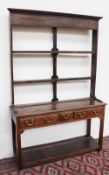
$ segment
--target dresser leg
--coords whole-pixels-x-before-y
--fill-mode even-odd
[[[15,155],[16,149],[16,129],[15,124],[13,120],[14,119],[11,119],[12,125],[12,132],[13,144],[13,151]]]
[[[88,119],[87,122],[87,136],[90,136],[91,134],[91,119]]]
[[[104,106],[102,115],[100,119],[100,124],[99,135],[99,139],[98,143],[100,147],[99,151],[100,150],[102,149],[103,137],[104,123],[105,109],[105,108]]]
[[[98,141],[100,148],[99,150],[103,149],[102,148],[103,136],[104,124],[104,116],[101,120],[100,118],[100,124],[99,137],[99,141]]]
[[[22,156],[21,143],[21,133],[17,131],[19,130],[16,129],[16,152],[17,156],[16,154],[17,158],[18,168],[21,169],[22,169]]]

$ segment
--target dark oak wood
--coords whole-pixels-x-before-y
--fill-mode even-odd
[[[15,155],[19,169],[26,168],[37,165],[78,155],[92,151],[103,149],[102,148],[103,133],[104,123],[105,103],[95,97],[96,76],[97,58],[98,27],[98,23],[101,17],[89,16],[73,14],[52,12],[42,11],[38,11],[18,9],[8,9],[10,13],[10,52],[11,74],[11,86],[12,102],[10,108],[12,119],[13,145]],[[21,147],[21,135],[25,130],[53,125],[62,124],[64,123],[81,121],[86,119],[87,123],[87,130],[86,135],[76,138],[61,141],[57,142],[24,148]],[[28,80],[14,80],[13,69],[13,58],[20,58],[22,56],[34,55],[37,59],[39,54],[45,55],[50,54],[52,59],[53,72],[50,79]],[[53,47],[49,50],[13,50],[13,25],[17,26],[30,27],[28,26],[39,27],[50,27],[52,31],[53,41]],[[92,58],[91,69],[91,75],[84,77],[77,77],[59,78],[57,71],[57,59],[59,54],[66,54],[68,57],[68,54],[80,54],[78,55],[87,54],[91,54]],[[42,83],[52,83],[53,87],[53,97],[52,102],[42,103],[27,104],[15,105],[14,100],[15,102],[14,85],[20,85],[39,84]],[[71,28],[86,30],[92,30],[92,51],[83,50],[59,50],[57,47],[57,43],[58,27]],[[61,82],[76,81],[83,81],[86,80],[91,80],[90,91],[90,97],[87,98],[59,101],[58,102],[57,83]],[[100,122],[99,138],[97,143],[91,136],[91,118],[99,118]]]
[[[54,53],[52,53],[53,61],[53,74],[51,78],[54,79],[58,79],[57,72],[57,57],[58,53],[55,53],[58,51],[57,44],[57,29],[55,26],[53,29],[53,46],[52,51],[54,51]],[[57,82],[56,81],[52,81],[53,83],[53,96],[52,101],[58,101],[57,94]]]
[[[16,129],[15,122],[11,117],[12,129],[12,138],[13,144],[13,148],[14,156],[16,153],[16,143],[15,145],[16,141]]]
[[[94,30],[92,34],[92,52],[94,52],[94,54],[92,54],[92,59],[91,72],[91,76],[95,77],[94,78],[91,82],[91,90],[90,97],[93,97],[91,98],[95,97],[95,90],[96,80],[96,76],[97,62],[97,52],[98,38],[98,31],[96,30]]]
[[[81,98],[75,99],[63,100],[57,101],[59,102],[58,103],[62,103],[70,102],[74,101],[74,102],[79,100],[80,101],[85,101],[89,100],[91,102],[88,104],[93,105],[94,103],[94,101],[98,101],[100,105],[101,104],[107,105],[105,104],[107,103],[105,103],[101,100],[95,97],[96,98],[92,98],[88,97],[86,98]],[[36,106],[51,104],[51,103],[51,102],[42,102],[40,103],[34,103],[20,104],[13,104],[9,106],[12,107],[26,107],[29,106],[27,107],[31,106],[35,106],[38,105]],[[57,102],[53,102],[52,103],[52,104],[56,104]]]
[[[93,16],[89,15],[91,16],[87,15],[82,15],[78,14],[66,13],[59,12],[47,11],[34,10],[22,9],[8,8],[8,10],[12,13],[21,13],[19,14],[24,13],[25,15],[29,14],[27,15],[32,14],[36,14],[34,15],[38,14],[42,14],[46,15],[47,14],[52,15],[53,14],[57,16],[59,15],[63,16],[72,17],[74,16],[80,19],[83,18],[88,19],[86,20],[91,19],[99,20],[103,17],[97,16]]]
[[[11,13],[11,23],[14,25],[33,26],[37,26],[54,27],[67,27],[83,29],[97,29],[98,25],[98,20],[102,18],[100,17],[96,17],[81,15],[71,14],[61,13],[42,11],[36,11],[12,9],[8,9]]]
[[[99,141],[100,149],[102,149],[103,136],[104,124],[104,118],[105,108],[103,111],[103,116],[100,121],[100,125],[99,134]]]
[[[78,77],[76,78],[55,78],[49,79],[35,80],[18,80],[14,81],[14,85],[23,85],[32,84],[36,84],[39,83],[37,84],[44,83],[59,82],[65,82],[69,81],[67,82],[71,81],[75,81],[90,80],[94,78],[88,77]]]
[[[106,104],[96,99],[90,98],[83,98],[85,99],[80,99],[63,101],[61,102],[62,101],[57,102],[40,104],[22,105],[17,105],[11,106],[11,109],[14,113],[14,115],[19,117],[20,116],[25,116],[38,114],[42,114],[54,112],[63,111],[67,110],[82,109],[94,107],[104,106]]]
[[[23,148],[22,150],[23,154],[23,158],[24,164],[23,163],[24,168],[36,165],[39,165],[48,162],[50,162],[66,158],[81,154],[91,151],[93,151],[97,149],[99,149],[99,147],[96,141],[91,137],[85,137],[84,135],[84,137],[72,139],[69,139],[65,141],[61,141],[48,144],[37,146],[35,146],[27,148]]]
[[[97,60],[97,51],[98,37],[98,31],[97,30],[93,30],[92,33],[92,52],[93,52],[92,56],[91,71],[91,76],[94,77],[91,81],[91,86],[90,97],[93,98],[95,97],[95,92],[96,78],[96,74]],[[91,132],[91,120],[92,119],[88,120],[87,125],[87,135],[90,136]]]
[[[87,122],[87,136],[90,136],[91,134],[91,119],[88,119]]]
[[[21,142],[21,133],[17,130],[19,130],[18,123],[17,121],[16,124],[16,156],[17,160],[21,160],[17,162],[18,164],[18,168],[21,169],[22,169],[22,160],[23,162],[22,157]]]
[[[87,99],[72,100],[59,102],[55,102],[42,104],[24,105],[21,105],[11,106],[11,111],[13,119],[15,123],[19,122],[19,127],[22,132],[26,129],[41,127],[52,125],[61,124],[68,122],[72,122],[89,119],[92,118],[97,118],[95,117],[103,118],[104,112],[104,108],[105,104],[102,102],[96,99],[91,99],[85,98]],[[19,120],[19,121],[16,120],[20,119]]]
[[[12,50],[13,50],[13,33],[12,33],[12,25],[10,24],[10,28],[9,29],[10,30],[10,72],[11,72],[11,96],[12,96],[12,99],[11,100],[13,101],[11,103],[14,104],[14,84],[13,85],[14,75],[13,75],[13,54],[12,54]],[[11,21],[11,17],[9,19]],[[10,22],[11,23],[11,22]]]
[[[96,99],[92,99],[86,98],[87,99],[82,99],[57,102],[47,103],[41,104],[23,105],[17,105],[11,106],[11,109],[12,117],[15,123],[17,123],[17,118],[19,118],[19,127],[21,128],[22,132],[26,129],[27,129],[46,126],[51,125],[60,124],[68,122],[74,122],[80,120],[84,120],[98,117],[103,118],[104,110],[105,103],[102,102]]]
[[[26,55],[31,54],[29,55],[33,54],[37,55],[35,54],[92,54],[93,53],[94,55],[94,52],[90,51],[66,51],[54,50],[52,49],[51,51],[47,51],[41,50],[43,51],[39,50],[41,51],[22,51],[24,50],[20,51],[14,51],[12,52],[14,56],[21,55]]]
[[[51,161],[59,160],[63,158],[65,158],[76,155],[82,154],[87,152],[96,150],[100,150],[102,146],[103,128],[104,115],[105,103],[104,103],[97,99],[87,98],[85,99],[78,99],[66,101],[46,103],[42,104],[24,105],[12,105],[11,107],[11,111],[13,120],[18,127],[16,131],[17,135],[17,153],[18,157],[17,158],[19,169],[26,168],[32,166],[37,165]],[[101,125],[100,136],[98,144],[97,144],[93,138],[87,136],[69,140],[48,144],[27,148],[22,148],[21,150],[21,139],[20,134],[25,131],[23,130],[30,129],[39,127],[50,126],[48,125],[62,124],[68,122],[74,122],[84,120],[86,120],[90,118],[94,118],[98,117],[101,118],[100,119]],[[60,151],[60,149],[62,150],[64,151]],[[46,152],[47,154],[44,153]]]

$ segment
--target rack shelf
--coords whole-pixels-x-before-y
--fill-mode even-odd
[[[18,81],[19,80],[15,81],[14,80],[14,85],[19,85],[34,84],[47,83],[60,82],[64,82],[75,81],[90,80],[94,78],[88,77],[78,77],[76,78],[57,78],[49,79],[35,80],[24,80],[20,81],[22,80]]]
[[[23,51],[14,51],[12,52],[14,56],[15,55],[21,55],[34,54],[94,54],[94,52],[90,51],[47,51],[41,50],[43,51],[39,50],[41,51],[25,51],[21,50]]]

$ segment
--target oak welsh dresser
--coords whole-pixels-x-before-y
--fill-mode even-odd
[[[12,119],[13,146],[13,148],[19,169],[21,169],[46,163],[78,155],[92,151],[98,150],[102,149],[103,131],[104,123],[105,103],[95,97],[96,74],[97,60],[97,53],[98,31],[98,24],[101,17],[89,16],[73,14],[52,12],[42,11],[38,11],[15,9],[8,9],[10,14],[10,47],[11,77],[11,81],[12,103],[10,107]],[[47,127],[50,125],[55,125],[64,123],[81,121],[86,120],[87,122],[86,135],[79,137],[46,144],[22,148],[21,143],[21,135],[25,130],[34,128],[43,127]],[[53,62],[53,74],[51,77],[51,79],[29,80],[18,81],[14,80],[13,61],[14,55],[28,55],[28,54],[32,55],[33,54],[47,54],[51,55]],[[35,51],[27,50],[13,50],[13,28],[14,26],[18,27],[23,26],[27,28],[31,26],[34,28],[39,27],[50,27],[53,35],[53,48],[48,51],[35,50]],[[91,75],[86,77],[77,77],[59,78],[57,74],[57,59],[59,54],[91,54]],[[58,28],[66,28],[84,30],[92,30],[92,50],[87,51],[63,50],[59,50],[57,47],[57,40]],[[51,102],[37,104],[21,104],[15,105],[14,100],[15,99],[14,86],[23,85],[38,84],[42,85],[46,83],[51,83],[53,87],[53,98]],[[57,93],[57,83],[61,82],[78,81],[82,81],[84,80],[89,80],[91,85],[90,86],[90,94],[88,98],[76,99],[61,101],[58,100]],[[99,118],[100,121],[99,138],[97,142],[91,135],[91,118]]]

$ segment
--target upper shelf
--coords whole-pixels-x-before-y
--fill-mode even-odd
[[[12,52],[14,56],[15,55],[20,55],[24,54],[22,55],[33,54],[94,54],[94,52],[90,51],[47,51],[41,50],[43,51],[39,50],[41,51],[30,51],[26,50],[28,51],[24,50],[26,51],[22,50],[23,51],[19,50],[21,51],[14,51]]]
[[[68,27],[82,29],[89,29],[96,30],[98,27],[98,20],[102,18],[101,17],[95,16],[81,15],[75,14],[63,13],[55,12],[41,11],[25,10],[17,9],[13,9],[9,8],[8,10],[10,11],[11,15],[11,21],[10,19],[11,24],[19,26],[38,26],[43,27],[41,26],[50,27]]]
[[[61,82],[76,81],[88,80],[92,80],[95,78],[93,77],[74,77],[72,78],[57,78],[47,79],[33,80],[19,80],[13,81],[14,85],[23,85],[32,84],[36,84],[39,83],[37,84],[44,83],[48,83],[53,82],[51,83],[56,82]]]

